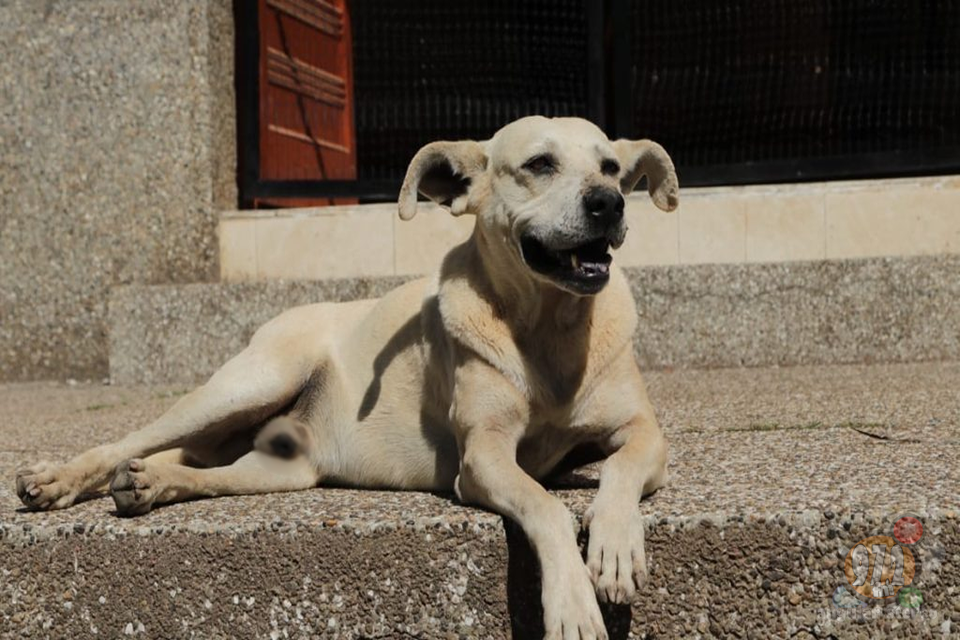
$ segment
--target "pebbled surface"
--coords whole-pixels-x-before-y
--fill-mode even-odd
[[[634,350],[646,369],[895,363],[960,360],[960,255],[764,264],[624,268],[634,293],[640,319]],[[257,327],[291,306],[324,300],[347,300],[381,295],[403,280],[397,277],[314,281],[275,281],[254,283],[118,287],[111,291],[109,319],[111,349],[110,376],[115,384],[157,384],[205,379],[229,357],[241,350]]]
[[[960,627],[960,474],[955,463],[960,450],[960,369],[958,362],[898,365],[774,368],[649,373],[646,380],[671,444],[670,485],[639,506],[646,523],[650,579],[633,606],[607,606],[604,610],[611,637],[727,637],[941,637],[955,635]],[[126,634],[148,637],[319,637],[531,638],[539,633],[537,565],[520,531],[496,515],[458,505],[450,495],[325,489],[289,494],[214,499],[161,508],[142,518],[118,519],[108,497],[52,513],[24,513],[12,492],[14,468],[43,457],[58,460],[144,424],[174,402],[186,387],[121,387],[33,383],[0,386],[0,537],[0,637],[115,637]],[[926,528],[919,547],[923,609],[908,620],[900,609],[838,610],[830,598],[845,581],[841,566],[847,550],[868,535],[888,533],[895,516],[919,514]],[[595,493],[597,467],[587,467],[555,482],[553,489],[579,518]]]

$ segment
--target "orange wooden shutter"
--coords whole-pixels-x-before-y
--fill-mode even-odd
[[[258,0],[260,43],[259,93],[260,97],[260,179],[265,181],[280,180],[347,180],[356,178],[356,154],[353,109],[352,47],[350,22],[346,0]],[[285,206],[304,206],[356,202],[349,199],[258,200],[258,203]]]

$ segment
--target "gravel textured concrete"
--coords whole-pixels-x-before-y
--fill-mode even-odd
[[[960,360],[960,256],[923,257],[771,264],[627,268],[641,316],[636,349],[645,368],[753,366]],[[203,379],[244,346],[256,327],[290,306],[323,300],[343,300],[380,295],[401,281],[397,278],[318,281],[119,288],[112,293],[110,307],[111,379],[120,384],[152,384]]]
[[[406,280],[399,277],[312,281],[270,281],[245,284],[198,284],[174,286],[130,286],[117,288],[111,293],[109,311],[110,378],[121,384],[158,384],[181,381],[199,381],[209,376],[230,357],[243,349],[257,328],[290,307],[322,301],[343,301],[382,296]]]
[[[646,378],[671,444],[670,485],[640,506],[647,523],[651,581],[633,607],[611,607],[604,612],[613,637],[686,637],[955,637],[960,626],[960,494],[960,362],[883,365],[654,372]],[[44,514],[22,512],[11,490],[15,465],[42,457],[62,459],[92,444],[117,437],[155,417],[186,390],[181,386],[132,388],[36,383],[0,386],[0,478],[0,562],[0,637],[140,634],[146,637],[322,637],[529,638],[537,636],[539,621],[536,566],[522,534],[495,515],[458,505],[447,495],[324,489],[290,494],[225,498],[169,506],[132,521],[113,517],[110,499],[94,499],[67,511]],[[835,607],[832,597],[845,582],[842,567],[848,549],[868,535],[886,533],[900,514],[916,514],[924,520],[925,534],[915,549],[923,564],[917,583],[925,601],[918,613],[901,608],[849,609]],[[596,490],[597,467],[587,467],[555,481],[553,490],[579,515]]]
[[[108,372],[106,321],[108,289],[117,284],[191,282],[217,278],[216,211],[236,206],[232,4],[230,0],[85,0],[11,0],[0,2],[0,263],[0,380],[24,380],[54,377],[103,378]]]
[[[960,255],[743,265],[717,265],[640,269],[630,272],[642,322],[638,343],[642,360],[650,366],[730,367],[739,366],[897,362],[960,359]]]

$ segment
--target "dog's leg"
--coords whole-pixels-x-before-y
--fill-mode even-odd
[[[457,491],[462,500],[484,506],[514,520],[524,531],[537,555],[541,568],[545,634],[548,639],[572,638],[581,639],[607,638],[605,627],[588,573],[579,553],[571,515],[565,506],[516,464],[516,449],[500,432],[485,433],[479,432],[467,440],[460,473],[457,482]]]
[[[637,418],[614,434],[605,446],[615,451],[605,462],[601,471],[600,485],[596,498],[584,517],[583,524],[589,531],[587,566],[601,602],[628,603],[645,580],[647,571],[644,544],[644,527],[638,508],[640,498],[660,488],[666,482],[666,460],[667,444],[653,415]]]
[[[311,346],[316,343],[315,336],[304,335],[304,326],[316,326],[316,322],[288,312],[263,327],[252,339],[250,346],[216,372],[207,383],[184,397],[152,424],[115,442],[95,447],[62,464],[42,462],[17,472],[16,487],[19,497],[28,507],[36,509],[55,509],[69,507],[82,494],[92,492],[109,481],[118,463],[129,458],[139,458],[172,448],[188,445],[192,437],[207,436],[215,430],[223,432],[254,425],[280,410],[294,398],[317,364],[317,354],[311,353]]]
[[[172,503],[195,498],[291,491],[315,487],[319,479],[318,471],[306,456],[286,459],[258,451],[252,451],[228,466],[200,469],[181,465],[138,459],[125,460],[116,469],[110,488],[119,514],[126,516],[142,515],[150,511],[154,504]]]
[[[488,508],[515,521],[528,537],[540,563],[545,630],[547,639],[595,639],[608,637],[590,578],[579,551],[571,514],[560,500],[550,494],[518,465],[517,448],[529,420],[527,403],[515,386],[484,364],[474,360],[463,364],[457,369],[452,414],[459,432],[458,440],[461,451],[460,470],[454,487],[461,500]]]

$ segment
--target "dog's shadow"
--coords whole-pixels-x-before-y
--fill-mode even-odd
[[[510,621],[512,637],[516,639],[543,638],[545,631],[543,621],[543,613],[541,595],[541,577],[539,563],[535,553],[522,529],[510,519],[502,518],[506,535],[508,556],[507,577],[507,604]],[[622,640],[628,637],[632,620],[632,611],[630,605],[601,604],[600,608],[610,640]],[[582,548],[587,534],[581,532],[579,541]]]

